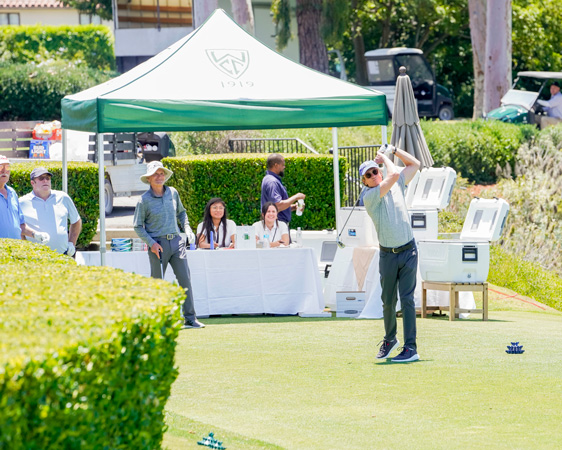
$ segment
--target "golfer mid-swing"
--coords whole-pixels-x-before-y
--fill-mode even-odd
[[[359,171],[363,183],[367,188],[363,198],[366,210],[373,221],[377,232],[380,245],[380,254],[379,267],[382,291],[383,314],[385,329],[385,336],[376,359],[388,358],[391,352],[398,348],[396,310],[397,290],[400,294],[404,333],[404,344],[400,353],[391,360],[395,362],[408,362],[418,360],[416,340],[416,315],[414,297],[418,259],[417,250],[410,223],[404,193],[406,185],[412,180],[420,166],[420,162],[416,158],[404,151],[386,144],[378,152],[374,161],[366,161],[360,165]],[[404,163],[405,167],[401,173],[386,155],[392,153]],[[379,164],[384,164],[387,173],[384,179]]]

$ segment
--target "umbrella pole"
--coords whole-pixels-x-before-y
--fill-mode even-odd
[[[63,192],[68,193],[68,175],[67,146],[67,130],[62,128],[62,188]]]
[[[381,136],[382,142],[381,142],[383,145],[388,143],[387,132],[387,126],[381,126]]]
[[[336,234],[337,236],[340,230],[339,217],[339,213],[341,205],[340,202],[340,191],[339,168],[339,161],[338,140],[337,127],[332,127],[332,137],[333,159],[334,186],[335,201],[336,221]]]

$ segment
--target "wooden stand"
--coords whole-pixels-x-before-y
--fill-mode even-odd
[[[443,282],[436,282],[422,281],[422,295],[421,318],[426,318],[428,309],[427,304],[427,290],[449,291],[449,307],[443,306],[437,308],[449,311],[449,320],[452,322],[459,313],[482,313],[482,318],[484,321],[488,320],[488,283],[465,283]],[[463,309],[459,308],[459,291],[481,292],[483,300],[482,309]]]

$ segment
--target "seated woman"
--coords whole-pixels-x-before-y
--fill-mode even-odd
[[[253,224],[255,228],[256,235],[256,239],[259,240],[263,239],[266,234],[270,243],[270,247],[278,247],[282,244],[288,246],[289,244],[289,232],[287,224],[277,219],[278,209],[274,202],[266,202],[262,208],[262,220]]]
[[[207,204],[205,208],[203,222],[199,223],[197,230],[197,245],[199,248],[210,249],[210,242],[209,237],[213,232],[214,247],[215,249],[220,247],[225,248],[234,248],[236,231],[236,225],[234,221],[227,219],[227,215],[226,206],[223,200],[219,198],[212,198]]]

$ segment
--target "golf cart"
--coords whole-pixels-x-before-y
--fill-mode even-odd
[[[368,51],[365,53],[369,85],[367,87],[383,92],[386,96],[389,115],[392,113],[396,83],[400,67],[404,65],[411,80],[414,93],[417,101],[419,117],[435,117],[441,120],[450,120],[454,118],[453,102],[451,94],[448,89],[441,85],[437,84],[434,73],[420,49],[410,48],[389,48]]]
[[[524,71],[518,73],[511,89],[505,94],[501,100],[501,107],[495,109],[489,112],[485,117],[487,119],[496,120],[500,120],[504,122],[522,124],[535,124],[540,127],[540,116],[545,114],[543,108],[539,105],[537,101],[539,97],[547,99],[548,94],[543,93],[546,85],[555,80],[562,80],[562,72],[550,72]]]

